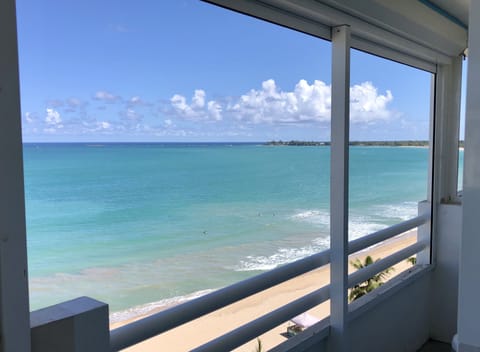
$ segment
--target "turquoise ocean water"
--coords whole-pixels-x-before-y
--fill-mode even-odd
[[[329,147],[274,147],[248,144],[25,144],[24,151],[30,293],[32,310],[82,295],[87,295],[109,303],[113,321],[128,317],[162,305],[185,300],[324,249],[329,246]],[[350,167],[350,237],[355,238],[415,216],[418,201],[425,199],[427,192],[428,148],[352,147]]]

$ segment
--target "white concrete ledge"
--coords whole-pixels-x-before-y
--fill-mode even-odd
[[[105,352],[110,350],[109,339],[109,322],[108,305],[88,297],[81,297],[36,311],[30,313],[32,352]]]

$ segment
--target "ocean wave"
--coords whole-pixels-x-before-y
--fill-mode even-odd
[[[149,303],[142,305],[137,306],[124,310],[116,312],[110,314],[109,318],[111,323],[115,323],[124,321],[151,314],[156,311],[175,305],[189,301],[205,295],[216,290],[214,289],[203,290],[194,292],[186,295],[169,298],[154,302]]]
[[[354,239],[370,234],[379,230],[386,227],[386,225],[381,223],[373,222],[368,218],[358,216],[352,218],[349,222],[349,238],[350,240]]]
[[[264,271],[273,269],[277,267],[309,256],[317,253],[330,247],[330,237],[319,237],[312,241],[310,245],[297,248],[279,248],[274,254],[263,256],[248,256],[237,265],[234,269],[236,271]],[[379,230],[385,227],[385,225],[377,223],[370,223],[362,222],[358,219],[352,219],[349,223],[349,235],[350,239],[358,238],[369,234]]]
[[[328,226],[329,224],[330,219],[330,215],[328,211],[320,210],[316,209],[312,209],[310,210],[303,210],[298,212],[290,217],[291,219],[301,221],[305,221],[318,225]]]
[[[312,241],[312,244],[298,248],[280,248],[274,254],[267,256],[248,256],[237,265],[234,269],[236,271],[263,271],[270,270],[282,265],[304,258],[329,248],[330,244],[330,240],[327,236],[323,238],[318,238]]]
[[[382,222],[378,222],[373,218],[369,216],[355,215],[351,215],[349,222],[349,236],[352,238],[356,238],[376,231],[386,226]],[[305,221],[317,225],[321,225],[325,227],[329,227],[330,221],[330,215],[327,211],[315,209],[308,210],[302,210],[291,216],[290,219],[300,221]],[[383,214],[386,214],[387,210],[382,209],[383,212],[381,216],[383,221]],[[391,209],[392,214],[395,214],[395,209]]]
[[[410,219],[418,215],[417,202],[403,202],[397,204],[375,205],[362,210],[361,212],[356,209],[351,210],[349,222],[350,236],[356,237],[376,231],[386,226],[386,224],[392,224]],[[290,220],[312,223],[310,224],[320,225],[324,227],[328,227],[330,222],[330,215],[328,211],[316,209],[298,210],[294,215],[290,216]]]
[[[317,252],[312,245],[307,247],[299,248],[281,248],[275,253],[269,256],[247,256],[245,260],[240,261],[240,263],[236,268],[235,266],[235,271],[264,271],[273,269],[281,265],[289,263],[295,261],[313,254]]]
[[[398,204],[380,205],[375,207],[374,211],[377,216],[380,216],[390,220],[399,220],[404,221],[412,218],[418,215],[418,206],[417,202],[404,202]]]
[[[350,240],[365,236],[389,226],[388,224],[406,220],[414,217],[417,213],[416,202],[406,202],[400,204],[383,206],[385,205],[374,206],[370,213],[374,215],[351,214],[349,221],[349,238]],[[282,265],[301,259],[319,252],[330,247],[330,240],[328,236],[326,237],[318,237],[309,245],[296,248],[280,248],[274,253],[270,255],[248,256],[237,265],[234,269],[236,271],[263,271],[270,270]],[[316,225],[320,225],[328,228],[330,221],[330,214],[323,210],[313,209],[298,211],[290,217],[291,220],[300,221],[305,221]]]

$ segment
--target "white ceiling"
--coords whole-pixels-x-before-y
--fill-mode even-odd
[[[468,26],[468,13],[470,4],[470,0],[428,0],[432,3],[458,19],[463,23]]]

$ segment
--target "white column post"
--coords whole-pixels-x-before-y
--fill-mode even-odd
[[[346,352],[350,350],[347,329],[348,302],[347,297],[348,288],[347,284],[348,272],[348,190],[349,150],[349,104],[350,72],[350,28],[346,25],[332,28],[332,48],[331,137],[330,213],[331,267],[331,334],[330,339],[333,351],[340,352]]]
[[[452,60],[451,64],[437,65],[435,97],[435,161],[434,159],[435,170],[436,192],[438,197],[437,202],[451,202],[457,200],[458,160],[458,148],[460,117],[461,93],[462,67],[462,57],[458,56]]]
[[[460,247],[458,311],[458,352],[480,351],[480,329],[479,325],[480,311],[480,305],[478,301],[478,293],[480,289],[479,271],[480,265],[480,228],[479,215],[480,193],[480,164],[479,160],[480,142],[480,10],[480,1],[471,1],[469,13],[468,63],[466,108],[465,143],[464,166],[464,179],[462,219],[463,225]]]
[[[0,336],[0,352],[25,352],[30,351],[30,332],[27,266],[26,235],[25,222],[21,122],[16,24],[16,9],[14,0],[1,0],[0,5],[0,46],[1,50],[0,59]]]
[[[451,59],[451,64],[437,64],[437,72],[432,78],[431,94],[432,98],[431,108],[430,141],[429,179],[432,183],[428,190],[427,204],[419,203],[419,214],[432,211],[432,227],[429,223],[420,227],[418,232],[419,240],[431,238],[432,249],[429,247],[417,255],[417,264],[423,264],[436,263],[436,243],[435,238],[438,207],[440,203],[449,203],[457,201],[458,160],[458,150],[462,70],[462,56]]]

